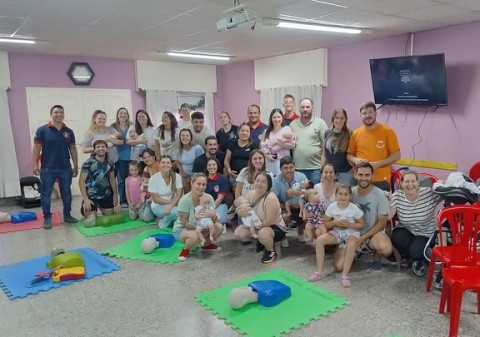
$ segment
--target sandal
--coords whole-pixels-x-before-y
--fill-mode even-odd
[[[351,286],[351,278],[348,276],[342,276],[341,279],[341,285],[346,288],[352,287]]]
[[[316,271],[315,271],[308,277],[308,281],[312,282],[316,282],[321,280],[325,278],[326,277],[325,273],[320,272]]]

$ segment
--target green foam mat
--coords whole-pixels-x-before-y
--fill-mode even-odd
[[[119,258],[145,261],[149,262],[171,264],[179,262],[178,255],[185,245],[177,241],[176,240],[172,247],[168,248],[158,248],[149,254],[145,254],[141,251],[140,247],[142,240],[152,235],[163,233],[171,233],[172,229],[160,229],[158,228],[145,231],[140,233],[131,239],[119,245],[102,252],[106,255]],[[196,248],[190,249],[190,253],[196,250]]]
[[[327,291],[311,283],[285,271],[279,269],[263,273],[257,275],[229,285],[204,292],[196,296],[195,299],[217,316],[239,332],[250,337],[259,337],[280,336],[309,323],[310,321],[327,315],[340,309],[349,304],[347,299]],[[276,280],[285,284],[291,288],[292,296],[274,307],[264,307],[257,303],[249,304],[241,309],[237,310],[232,309],[228,302],[229,293],[234,288],[247,286],[250,282],[260,280]]]
[[[77,223],[73,225],[77,230],[87,237],[97,236],[102,235],[114,233],[127,230],[148,226],[155,223],[153,222],[145,222],[141,220],[133,220],[133,221],[128,218],[128,213],[125,214],[125,222],[121,224],[118,224],[106,227],[98,226],[90,227],[85,227],[83,222],[84,218]]]

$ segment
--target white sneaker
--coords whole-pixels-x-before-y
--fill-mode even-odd
[[[289,247],[289,243],[287,238],[285,237],[283,240],[282,238],[281,245],[283,248],[287,248]]]
[[[305,236],[303,235],[298,235],[298,238],[299,242],[304,243],[306,242]]]
[[[225,223],[223,226],[223,229],[222,234],[225,234],[227,232],[227,228]]]

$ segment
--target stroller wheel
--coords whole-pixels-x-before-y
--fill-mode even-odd
[[[432,284],[433,287],[438,290],[442,290],[443,282],[443,278],[441,272],[442,271],[435,271],[434,274]]]
[[[415,275],[419,277],[423,277],[426,273],[426,267],[424,262],[420,261],[414,261],[412,264],[412,270]]]

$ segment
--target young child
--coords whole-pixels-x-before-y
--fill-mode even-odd
[[[202,211],[207,210],[211,210],[215,211],[215,208],[212,207],[210,203],[210,197],[206,194],[202,194],[199,199],[199,205],[195,207],[195,216],[197,220],[196,232],[198,237],[201,241],[202,247],[206,241],[201,232],[208,227],[209,231],[210,241],[213,242],[214,240],[215,227],[212,218],[208,217],[201,216]]]
[[[326,233],[327,231],[323,222],[323,218],[325,214],[325,209],[324,204],[320,202],[320,197],[318,191],[312,188],[306,191],[305,197],[307,201],[303,209],[302,217],[306,222],[305,230],[306,242],[311,244],[315,239],[316,237]]]
[[[325,251],[325,245],[340,245],[339,248],[346,249],[341,280],[342,287],[351,287],[351,281],[349,274],[355,255],[357,239],[360,235],[359,231],[364,225],[363,218],[363,212],[354,204],[350,202],[352,195],[351,187],[343,184],[339,184],[335,192],[336,202],[330,204],[326,211],[325,224],[326,228],[334,228],[329,232],[321,235],[316,241],[316,252],[317,270],[307,279],[311,282],[315,282],[326,278],[324,265]]]
[[[244,197],[240,196],[233,201],[237,211],[240,210],[240,211],[244,210],[249,212],[249,216],[245,217],[241,217],[241,224],[244,226],[249,228],[253,238],[258,238],[258,231],[261,227],[261,221],[246,199]]]
[[[125,181],[125,189],[127,202],[129,206],[129,216],[132,221],[142,216],[144,208],[144,203],[141,202],[141,187],[143,183],[143,179],[140,175],[141,168],[139,162],[135,161],[131,161],[129,165],[129,175]]]
[[[133,161],[140,161],[141,153],[147,148],[147,144],[137,144],[139,145],[132,146],[131,149],[131,154],[130,159]],[[139,136],[134,128],[133,128],[129,131],[129,135],[130,139],[135,140],[140,140],[145,139],[144,135],[143,134]]]
[[[314,185],[312,181],[308,180],[304,180],[299,183],[293,183],[292,188],[303,193],[299,196],[294,196],[285,202],[285,209],[290,219],[292,215],[291,206],[294,205],[299,207],[299,213],[300,217],[303,217],[304,207],[304,199],[306,191],[310,189],[313,189]],[[290,224],[290,226],[294,225],[293,220]]]

